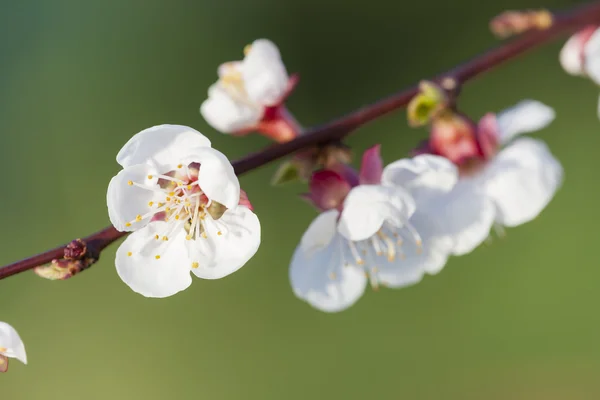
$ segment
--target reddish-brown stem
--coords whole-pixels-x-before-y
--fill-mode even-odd
[[[288,142],[274,145],[263,150],[251,154],[233,163],[236,174],[240,175],[283,157],[305,148],[330,142],[341,139],[360,126],[398,109],[405,107],[418,90],[418,83],[412,86],[325,124],[309,129],[302,135]],[[553,23],[548,29],[528,32],[511,41],[499,45],[433,78],[433,80],[440,82],[447,78],[454,81],[459,86],[471,79],[507,61],[511,60],[525,52],[548,42],[558,35],[573,32],[591,24],[600,24],[600,2],[593,2],[562,13],[555,14]],[[65,245],[59,247],[0,268],[0,280],[5,278],[29,270],[63,256]],[[111,226],[82,239],[91,247],[99,252],[126,234]]]

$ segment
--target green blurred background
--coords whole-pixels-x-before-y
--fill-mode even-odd
[[[598,149],[600,145],[600,123],[596,115],[597,89],[588,81],[567,76],[558,65],[559,40],[469,84],[461,98],[462,108],[476,116],[512,105],[522,98],[535,98],[555,107],[559,118],[541,134],[566,167],[565,185],[541,217],[467,256],[452,259],[441,273],[407,289],[370,292],[349,311],[332,315],[318,312],[294,297],[288,283],[288,263],[297,242],[316,212],[296,197],[302,185],[274,188],[267,184],[277,165],[270,165],[243,176],[242,184],[249,194],[263,225],[263,246],[247,266],[225,280],[195,281],[188,290],[165,300],[146,299],[130,290],[117,276],[113,262],[116,245],[109,248],[96,266],[71,280],[51,283],[28,272],[0,282],[0,319],[16,326],[27,346],[29,366],[12,361],[10,372],[0,376],[0,399],[127,399],[131,400],[178,399],[600,399],[600,317],[597,311],[600,303]],[[234,138],[216,133],[197,112],[220,62],[239,58],[245,44],[264,36],[278,43],[289,71],[301,73],[301,83],[288,105],[305,126],[320,123],[453,65],[493,44],[487,20],[507,8],[566,7],[576,3],[556,0],[474,2],[470,0],[397,1],[235,0],[99,0],[1,1],[0,15],[0,167],[2,171],[1,264],[8,263],[99,229],[108,223],[104,194],[109,180],[120,169],[113,158],[133,133],[159,123],[190,124],[209,136],[232,160],[269,143],[261,137]],[[402,157],[426,132],[408,129],[403,111],[361,129],[347,140],[358,152],[376,142],[382,143],[387,162]]]

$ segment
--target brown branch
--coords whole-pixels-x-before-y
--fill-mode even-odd
[[[237,176],[303,149],[341,139],[362,125],[406,106],[419,89],[417,84],[325,124],[308,130],[301,136],[289,142],[275,145],[249,155],[233,163]],[[548,29],[528,32],[509,42],[501,44],[479,55],[456,67],[436,76],[433,80],[440,82],[449,78],[459,86],[471,79],[491,69],[549,41],[559,35],[576,31],[588,25],[600,23],[600,1],[573,8],[563,13],[554,14],[554,21]],[[63,257],[66,244],[54,249],[0,268],[0,280]],[[120,232],[111,226],[82,239],[98,253],[111,244],[128,233]]]

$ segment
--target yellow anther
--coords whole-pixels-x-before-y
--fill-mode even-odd
[[[157,205],[159,207],[160,207],[164,206],[164,203],[159,202]]]
[[[131,257],[129,256],[132,256],[132,252],[129,252],[128,251],[127,256]]]
[[[171,199],[170,197],[166,197],[166,201],[168,202],[172,200]]]
[[[162,239],[164,241],[168,241],[168,237],[167,236],[163,236]]]
[[[191,190],[192,189],[192,185],[187,185],[187,190]]]
[[[132,186],[133,185],[133,181],[130,180],[127,182],[129,186]]]
[[[156,255],[155,258],[155,259],[159,260],[157,259],[160,259],[161,256],[160,255]]]
[[[186,240],[191,240],[192,239],[191,235],[186,235]]]
[[[8,349],[4,347],[0,347],[0,353],[8,352],[7,351]]]
[[[188,201],[186,201],[185,204],[186,207],[191,207],[191,203]]]
[[[246,56],[248,55],[252,48],[252,46],[253,45],[249,44],[245,46],[243,50],[243,54]]]
[[[153,175],[148,175],[147,178],[149,179],[153,179]]]
[[[175,192],[171,191],[173,192],[169,192],[169,196],[175,196]]]
[[[152,207],[154,204],[153,200],[152,202],[151,200],[148,204],[148,206]]]
[[[128,222],[124,225],[127,227],[130,227],[132,224]]]
[[[171,210],[171,208],[170,207],[166,207],[165,210],[166,212],[170,212]]]
[[[153,237],[157,240],[159,239],[159,235],[157,234]]]
[[[199,267],[199,266],[198,262],[193,262],[192,264],[192,268],[194,268],[194,269]]]
[[[178,164],[177,168],[181,168],[184,166],[182,164]]]
[[[177,184],[178,188],[179,187],[183,186],[183,183],[179,182]]]
[[[179,214],[178,216],[177,214],[175,217],[176,220],[179,220],[180,218]]]
[[[220,236],[223,234],[221,233],[223,232],[219,231],[216,233]]]
[[[203,232],[201,236],[203,237],[201,238],[205,238],[206,240],[207,236],[206,232]]]
[[[141,215],[137,215],[136,217],[136,221],[138,222],[142,221],[142,217]]]
[[[358,265],[364,265],[365,263],[365,261],[361,259],[360,258],[357,262]]]

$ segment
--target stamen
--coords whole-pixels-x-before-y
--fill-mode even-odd
[[[127,182],[129,186],[131,186],[135,183],[134,182],[130,180]]]
[[[131,257],[132,256],[132,252],[127,252],[127,256]]]
[[[153,201],[150,201],[148,204],[149,207],[152,207],[154,203]]]
[[[157,240],[159,239],[159,235],[157,234],[153,237]]]
[[[164,241],[168,241],[169,240],[167,236],[163,236],[162,239]]]
[[[358,253],[358,252],[354,243],[355,242],[349,241],[349,246],[352,254],[356,261],[358,265],[364,265],[364,261]]]
[[[199,263],[197,262],[193,262],[192,264],[192,268],[193,268],[195,269],[199,267]]]
[[[157,260],[158,260],[162,257],[160,255],[156,255],[155,258]]]
[[[150,180],[153,179],[153,175],[149,175],[146,177]]]

